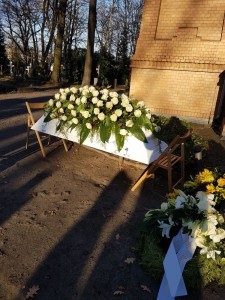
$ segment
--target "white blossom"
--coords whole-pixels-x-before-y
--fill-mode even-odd
[[[126,106],[126,111],[129,112],[133,111],[133,106],[130,104]]]
[[[166,211],[168,208],[168,203],[167,202],[163,202],[162,204],[161,202],[161,209],[162,211]]]
[[[89,111],[82,111],[81,113],[83,117],[87,119],[90,115]]]
[[[86,123],[86,127],[91,130],[92,128],[92,127],[91,123]]]
[[[109,101],[109,102],[106,103],[106,108],[111,109],[112,109],[113,105],[113,103]]]
[[[128,133],[126,129],[120,129],[120,133],[119,131],[120,135],[124,136],[128,134],[126,133]]]
[[[102,107],[103,105],[103,101],[99,100],[97,103],[98,108],[99,107]]]
[[[92,99],[92,103],[95,104],[100,100],[96,97],[93,97]]]
[[[73,95],[70,95],[70,100],[71,102],[75,101],[75,95],[71,94]]]
[[[48,102],[49,106],[53,106],[54,104],[54,100],[52,99],[51,98]]]
[[[55,99],[58,100],[60,99],[60,94],[58,93],[56,94],[55,95]]]
[[[81,101],[83,104],[87,103],[87,99],[84,95],[81,99]]]
[[[98,116],[98,118],[101,122],[102,121],[105,119],[105,115],[102,111]]]
[[[126,126],[129,127],[133,127],[134,124],[132,120],[128,120],[127,122],[126,120]]]
[[[59,101],[56,102],[56,107],[59,108],[61,107],[61,102]]]
[[[92,92],[93,96],[96,97],[99,95],[99,91],[96,90]]]
[[[73,104],[69,104],[68,107],[68,109],[72,110],[74,107],[74,105]]]
[[[65,101],[66,99],[66,95],[67,94],[63,93],[60,98],[61,101]]]
[[[100,113],[100,109],[98,108],[94,108],[94,114],[97,115]]]
[[[77,114],[76,110],[71,110],[72,117],[73,115],[75,117]]]
[[[103,100],[107,100],[108,99],[108,95],[107,94],[103,94],[101,98]]]
[[[59,107],[59,112],[62,113],[64,113],[64,109],[61,107],[60,109]]]
[[[70,92],[70,88],[66,88],[65,91],[66,95],[67,94]]]
[[[60,118],[64,121],[68,120],[67,119],[67,116],[64,115]]]
[[[119,118],[122,114],[122,110],[120,109],[116,109],[115,112],[115,113]]]
[[[111,100],[111,102],[114,104],[112,105],[117,105],[118,103],[118,98],[117,97],[113,97]]]
[[[78,90],[76,87],[71,87],[70,90],[72,93],[76,94]]]
[[[77,98],[75,101],[77,105],[80,105],[80,98]]]
[[[73,118],[72,121],[73,123],[77,125],[79,121],[78,120],[77,118]]]
[[[159,132],[161,129],[161,127],[160,126],[156,126],[155,128],[155,132]]]
[[[111,121],[116,122],[117,120],[117,115],[116,114],[112,114],[110,117]]]
[[[145,106],[144,101],[140,101],[136,104],[140,107],[144,107]]]
[[[135,118],[136,116],[137,118],[141,116],[142,114],[141,110],[138,109],[134,111]]]

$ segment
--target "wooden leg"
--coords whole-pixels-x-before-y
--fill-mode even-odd
[[[68,152],[68,148],[65,140],[63,138],[62,141],[66,152]]]
[[[135,191],[136,189],[145,179],[150,178],[154,178],[155,176],[155,174],[148,174],[148,170],[146,170],[137,181],[131,189],[131,191]]]
[[[27,127],[27,131],[26,144],[26,149],[28,149],[29,143],[29,137],[30,129],[31,128]]]
[[[46,158],[46,156],[42,142],[38,131],[35,130],[35,133],[38,140],[39,146],[40,146],[43,157]]]
[[[172,169],[170,166],[168,169],[168,191],[171,192],[172,192]]]

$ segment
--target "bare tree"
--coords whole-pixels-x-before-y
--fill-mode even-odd
[[[97,0],[90,0],[89,5],[89,9],[88,28],[88,32],[87,49],[85,62],[84,73],[83,78],[82,85],[90,85],[91,79],[92,65],[93,61],[94,47],[95,31],[96,27],[96,8]]]

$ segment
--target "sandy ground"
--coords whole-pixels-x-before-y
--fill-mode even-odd
[[[9,300],[18,300],[34,298],[41,300],[70,300],[74,299],[91,300],[105,300],[118,298],[124,300],[143,300],[156,299],[159,283],[151,279],[137,263],[137,259],[129,264],[126,258],[135,258],[135,241],[138,234],[138,226],[142,221],[147,208],[158,207],[165,198],[167,181],[165,176],[158,175],[154,181],[149,181],[134,192],[130,191],[131,186],[141,173],[141,169],[128,166],[120,168],[117,161],[75,143],[67,154],[59,140],[46,148],[47,158],[43,159],[34,138],[31,138],[31,147],[25,150],[26,126],[26,113],[24,103],[28,98],[34,101],[44,101],[55,93],[50,91],[4,95],[0,96],[0,251],[0,299]],[[206,162],[207,166],[225,166],[225,145],[211,129],[197,125],[196,130],[209,140],[210,146]],[[224,299],[224,289],[214,286],[195,296],[189,296],[185,299]]]

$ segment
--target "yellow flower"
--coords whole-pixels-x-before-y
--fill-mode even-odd
[[[176,189],[174,189],[173,192],[172,192],[168,194],[167,195],[168,201],[173,201],[174,199],[174,202],[176,198],[179,194],[179,191]]]
[[[216,191],[215,186],[211,183],[212,184],[208,184],[206,187],[206,193],[211,193],[212,194]]]
[[[215,180],[212,172],[207,169],[203,169],[205,170],[201,172],[196,176],[196,181],[200,183],[210,183],[214,181]]]
[[[225,186],[225,178],[220,178],[217,180],[218,186],[222,187]]]

